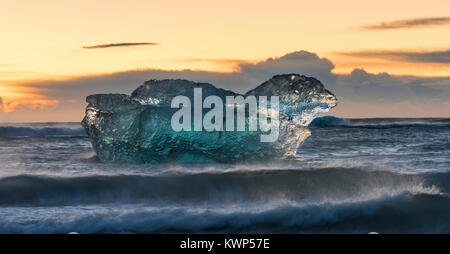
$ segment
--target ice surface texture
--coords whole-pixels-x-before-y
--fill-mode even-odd
[[[327,112],[331,108],[337,105],[337,99],[332,93],[325,89],[322,83],[314,78],[296,74],[277,75],[244,95],[261,96],[279,96],[279,112],[280,122],[278,139],[274,142],[260,142],[260,136],[265,132],[248,130],[248,115],[246,115],[246,131],[240,131],[181,131],[177,132],[172,129],[171,124],[172,115],[180,109],[170,107],[172,98],[179,95],[189,96],[193,108],[194,88],[202,88],[202,97],[215,95],[223,99],[224,103],[226,96],[236,96],[240,95],[233,92],[217,88],[210,84],[177,79],[157,80],[149,80],[135,90],[131,96],[122,94],[97,94],[88,96],[86,100],[88,104],[82,124],[90,138],[94,149],[102,162],[137,163],[184,162],[232,162],[258,160],[272,160],[285,159],[295,155],[299,146],[310,134],[308,124],[321,113]],[[205,114],[210,109],[202,109]]]

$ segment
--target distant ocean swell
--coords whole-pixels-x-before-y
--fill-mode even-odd
[[[51,127],[37,128],[31,127],[9,126],[0,126],[0,137],[13,137],[36,136],[86,136],[84,129],[80,128]]]
[[[382,129],[391,128],[416,127],[450,127],[450,119],[446,118],[438,119],[434,118],[434,119],[389,119],[348,119],[329,116],[316,118],[310,125],[310,127],[317,128],[331,127],[364,128]],[[13,137],[36,136],[87,136],[85,131],[83,128],[53,127],[34,127],[12,126],[0,126],[0,137]]]
[[[446,118],[436,119],[437,118],[411,119],[406,118],[402,119],[376,118],[370,119],[348,119],[340,118],[329,116],[325,116],[314,119],[309,126],[317,128],[332,127],[357,128],[380,129],[398,128],[413,127],[442,127],[446,128],[450,127],[450,119]]]

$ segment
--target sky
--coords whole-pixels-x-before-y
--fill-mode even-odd
[[[84,115],[85,97],[93,93],[130,93],[147,79],[180,78],[211,83],[217,86],[239,92],[250,90],[276,74],[295,73],[316,77],[339,98],[339,105],[329,113],[341,117],[450,117],[450,0],[424,1],[420,0],[338,1],[317,0],[313,1],[233,1],[185,1],[95,0],[61,1],[3,0],[0,11],[0,122],[80,121]]]

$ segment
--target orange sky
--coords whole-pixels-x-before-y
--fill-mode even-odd
[[[362,68],[371,73],[387,72],[393,74],[424,76],[450,76],[450,62],[392,58],[357,56],[350,53],[365,51],[394,51],[419,53],[450,50],[450,23],[445,20],[450,14],[450,0],[401,0],[355,1],[351,0],[335,1],[318,0],[314,1],[241,1],[196,1],[86,0],[71,1],[47,0],[4,0],[0,6],[0,96],[4,101],[4,111],[13,111],[16,105],[29,100],[29,108],[56,105],[55,100],[24,86],[17,86],[31,80],[55,80],[138,69],[189,69],[228,72],[235,70],[241,62],[254,62],[300,50],[305,50],[329,59],[335,66],[333,73],[349,73],[356,68]],[[444,17],[443,21],[429,21],[395,29],[368,29],[370,25],[375,26],[388,22],[411,20],[436,17]],[[152,45],[119,46],[90,49],[82,47],[115,43],[142,43],[156,43]]]

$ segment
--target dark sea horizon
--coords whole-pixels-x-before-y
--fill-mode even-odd
[[[92,148],[90,141],[80,123],[0,123],[0,233],[220,233],[450,233],[450,118],[368,118],[350,119],[327,116],[315,119],[310,126],[312,134],[301,144],[295,157],[289,160],[268,162],[250,162],[230,164],[206,163],[114,164],[100,162]]]

